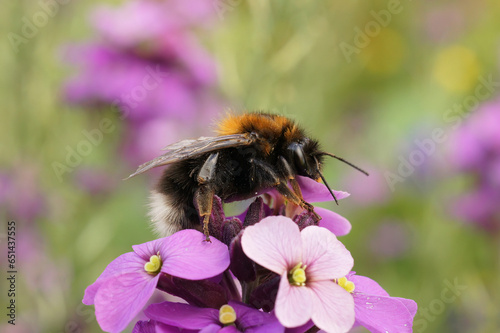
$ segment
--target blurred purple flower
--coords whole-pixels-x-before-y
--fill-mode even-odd
[[[82,68],[81,73],[66,84],[66,95],[69,102],[82,105],[107,104],[117,106],[122,112],[125,119],[133,122],[146,120],[155,117],[167,116],[174,119],[190,121],[201,112],[198,108],[203,107],[210,102],[204,95],[208,93],[208,87],[199,82],[189,73],[168,63],[139,57],[126,51],[117,49],[105,44],[98,43],[81,46],[75,46],[69,51],[76,54],[72,60]],[[209,73],[214,71],[212,63],[202,71]]]
[[[498,204],[500,197],[500,132],[498,128],[500,121],[500,98],[484,104],[472,112],[463,124],[453,134],[451,142],[451,159],[454,167],[460,172],[473,178],[473,184],[468,193],[464,194],[457,199],[452,207],[452,213],[470,223],[487,230],[500,230],[500,208]]]
[[[185,31],[191,28],[201,26],[207,27],[212,22],[215,15],[214,7],[211,3],[201,0],[171,0],[167,1],[145,0],[135,0],[125,3],[122,7],[116,8],[108,6],[101,6],[95,12],[92,18],[92,22],[94,26],[104,38],[111,41],[117,45],[126,48],[136,46],[148,41],[157,42],[178,31]],[[122,18],[130,18],[125,20]]]
[[[500,152],[500,132],[497,125],[500,124],[500,99],[498,99],[484,104],[472,112],[467,119],[457,130],[453,137],[452,146],[452,152],[451,156],[453,160],[460,169],[466,171],[481,171],[488,172],[498,167],[498,163]]]
[[[33,169],[20,166],[16,168],[8,171],[0,171],[0,209],[5,212],[7,219],[12,219],[21,221],[24,223],[32,223],[46,211],[47,204],[41,189],[37,171]]]
[[[151,304],[145,311],[147,316],[157,322],[176,328],[181,328],[185,330],[192,330],[195,332],[244,332],[248,331],[255,332],[283,332],[284,328],[273,314],[263,312],[243,304],[239,302],[229,301],[227,305],[223,305],[220,309],[206,308],[201,308],[186,304],[181,303],[165,302],[158,304]]]
[[[78,74],[66,83],[65,96],[69,103],[87,106],[112,105],[118,108],[123,115],[126,131],[122,151],[133,164],[141,163],[156,156],[160,148],[178,139],[182,129],[182,136],[198,136],[210,121],[222,108],[216,92],[216,71],[214,62],[192,33],[195,28],[209,26],[216,14],[212,4],[199,0],[182,1],[178,0],[168,1],[137,0],[127,2],[119,7],[99,7],[92,17],[92,23],[100,37],[99,41],[78,45],[68,46],[65,51],[65,60],[79,69]]]
[[[203,234],[195,230],[182,230],[171,236],[142,244],[133,246],[133,252],[125,253],[110,263],[96,281],[86,289],[83,303],[89,305],[94,304],[95,308],[97,321],[103,330],[111,332],[118,332],[123,330],[145,305],[152,295],[162,274],[166,274],[192,280],[199,280],[215,276],[223,272],[229,266],[229,258],[227,246],[214,239],[211,243],[203,242]]]
[[[452,213],[456,216],[463,219],[467,222],[486,230],[498,230],[500,227],[500,207],[499,209],[500,196],[499,189],[483,186],[472,190],[469,192],[458,197],[452,206]]]

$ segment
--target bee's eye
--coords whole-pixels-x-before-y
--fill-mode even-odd
[[[304,152],[301,145],[297,143],[291,143],[288,147],[292,160],[293,159],[295,166],[297,170],[300,174],[305,174],[307,171],[307,163]]]

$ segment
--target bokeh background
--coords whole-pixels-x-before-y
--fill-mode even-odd
[[[146,0],[124,1],[3,1],[0,16],[0,51],[2,118],[0,122],[0,193],[2,289],[2,332],[100,332],[91,308],[80,303],[84,292],[112,259],[131,249],[131,245],[154,239],[146,218],[148,192],[158,175],[154,172],[122,182],[137,165],[159,154],[161,147],[180,139],[211,134],[214,122],[228,111],[265,110],[294,118],[328,150],[370,171],[369,178],[333,159],[326,164],[326,178],[333,187],[353,194],[338,205],[324,204],[351,220],[353,232],[341,238],[355,259],[355,271],[378,281],[391,295],[414,299],[419,306],[414,325],[415,332],[500,332],[500,69],[500,4],[497,0],[420,1],[338,1]],[[7,223],[10,219],[16,222],[17,311],[16,326],[9,325],[4,312],[7,305]]]

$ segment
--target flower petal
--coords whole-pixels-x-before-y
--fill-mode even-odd
[[[275,302],[281,279],[281,276],[274,274],[272,274],[267,281],[260,283],[253,291],[250,296],[249,301],[250,305],[257,309],[261,309],[266,312],[269,312],[273,310],[275,306]]]
[[[125,329],[130,322],[140,312],[152,295],[156,287],[160,275],[154,277],[144,272],[136,272],[124,274],[107,279],[100,287],[95,296],[95,312],[97,320],[102,329],[107,332],[120,332]]]
[[[363,326],[372,332],[379,332],[383,333],[388,332],[408,333],[412,332],[413,316],[403,302],[396,298],[381,296],[377,296],[355,293],[354,296],[356,316],[356,323]]]
[[[198,331],[198,333],[217,333],[221,331],[221,326],[220,326],[216,324],[211,324]]]
[[[282,333],[285,331],[285,327],[281,324],[275,316],[276,315],[272,315],[270,319],[268,321],[261,325],[248,328],[245,331],[245,333],[266,333],[270,332],[277,333]]]
[[[334,200],[326,185],[318,182],[310,178],[301,176],[296,176],[297,181],[299,184],[304,200],[308,202],[319,202],[330,201]],[[335,195],[336,199],[339,200],[348,197],[350,194],[346,192],[332,190]]]
[[[390,295],[375,281],[367,277],[357,275],[353,275],[347,278],[355,284],[355,288],[354,293],[360,293],[370,295],[385,296],[389,297]]]
[[[312,294],[310,290],[307,286],[291,286],[288,280],[287,273],[286,271],[282,275],[275,305],[275,312],[276,316],[282,325],[286,327],[294,327],[303,325],[308,322],[311,317],[313,309]]]
[[[240,331],[234,326],[230,325],[230,326],[223,327],[223,328],[218,331],[218,332],[223,333],[240,333]]]
[[[353,266],[353,259],[350,253],[340,241],[338,241],[334,234],[325,228],[314,226],[309,226],[302,230],[301,234],[302,242],[302,263],[307,266],[306,271],[308,281],[333,280],[331,279],[343,277],[348,274]]]
[[[229,301],[229,305],[233,307],[236,313],[238,326],[245,332],[283,332],[284,328],[279,322],[275,316],[269,313],[252,308],[242,303],[233,301]]]
[[[337,236],[343,236],[348,234],[351,229],[351,225],[349,221],[344,217],[334,212],[324,208],[319,207],[315,207],[314,210],[317,214],[321,216],[322,219],[320,220],[318,225],[327,229],[334,233]]]
[[[220,280],[216,282],[209,279],[199,280],[189,280],[180,278],[166,274],[161,274],[157,288],[167,293],[181,298],[191,305],[206,308],[218,308],[227,303],[227,296],[226,289],[219,282]]]
[[[241,238],[244,231],[240,231],[240,232],[232,241],[230,245],[230,259],[231,257],[230,270],[240,282],[248,282],[256,280],[256,269],[255,264],[244,252],[242,248],[241,242]]]
[[[160,246],[164,241],[167,237],[163,238],[162,238],[151,241],[141,244],[137,245],[133,245],[132,247],[135,253],[140,257],[147,262],[149,261],[151,256],[156,255],[159,250],[160,250]]]
[[[296,327],[292,328],[287,328],[285,329],[285,333],[301,333],[306,332],[311,328],[314,326],[315,326],[311,319],[307,323],[301,326]]]
[[[83,300],[83,304],[89,305],[94,304],[95,295],[103,283],[108,279],[115,276],[120,275],[127,273],[137,272],[143,269],[145,262],[138,256],[134,252],[130,252],[121,255],[110,263],[96,280],[95,282],[86,288],[85,293]]]
[[[308,287],[312,291],[314,308],[312,312],[312,320],[316,326],[328,332],[347,332],[353,325],[355,320],[354,301],[352,295],[334,282],[332,281],[318,281],[308,283]]]
[[[244,253],[251,259],[262,266],[280,275],[281,275],[301,261],[301,239],[298,226],[289,218],[282,216],[274,216],[265,218],[258,223],[245,229],[241,241]]]
[[[414,301],[410,299],[401,298],[397,297],[392,297],[402,302],[403,304],[408,310],[413,317],[416,315],[418,308],[417,303]]]
[[[211,242],[206,242],[204,234],[196,230],[186,229],[178,232],[168,237],[166,237],[160,247],[160,251],[163,262],[161,271],[171,275],[191,280],[199,280],[212,277],[221,273],[229,266],[229,254],[228,247],[213,237],[211,237]]]
[[[150,318],[156,321],[169,325],[186,329],[202,329],[212,324],[216,324],[220,328],[218,316],[218,310],[209,308],[201,308],[182,303],[166,302],[161,302],[163,303],[152,304],[145,310],[145,314]]]

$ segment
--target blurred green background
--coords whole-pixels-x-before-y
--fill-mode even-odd
[[[370,171],[370,179],[335,160],[328,161],[325,174],[331,186],[353,194],[337,206],[325,204],[352,222],[352,232],[340,239],[353,254],[357,273],[373,278],[393,296],[415,299],[419,306],[414,326],[415,332],[500,332],[500,238],[498,233],[480,231],[450,216],[448,207],[454,196],[468,186],[467,178],[454,175],[446,153],[449,140],[434,144],[436,149],[406,176],[395,178],[402,163],[416,148],[415,140],[431,139],[434,129],[442,129],[448,138],[453,132],[453,123],[446,117],[456,104],[464,106],[463,120],[472,107],[466,101],[485,80],[500,81],[498,64],[500,45],[500,2],[493,0],[461,1],[220,1],[214,2],[214,19],[211,29],[199,29],[194,33],[216,62],[218,94],[226,99],[220,114],[227,110],[267,110],[294,118],[328,150]],[[83,293],[111,260],[154,237],[147,223],[147,197],[154,180],[142,177],[121,181],[136,168],[117,152],[125,132],[122,119],[108,107],[92,113],[85,107],[69,106],[63,99],[62,86],[75,69],[61,61],[61,46],[93,39],[96,35],[88,21],[90,11],[102,1],[67,1],[33,36],[15,47],[11,33],[21,34],[24,21],[40,10],[40,3],[33,1],[3,1],[0,16],[2,41],[0,51],[2,118],[0,125],[0,171],[15,184],[2,194],[15,201],[22,211],[37,192],[44,208],[29,222],[2,205],[2,251],[6,251],[6,220],[15,219],[17,228],[17,326],[8,325],[2,312],[1,332],[100,332],[91,308],[81,305]],[[79,164],[59,180],[52,163],[65,161],[68,146],[75,148],[84,137],[81,131],[96,128],[105,115],[117,126]],[[82,189],[74,176],[86,168],[99,170],[110,187],[96,194]],[[495,85],[479,102],[498,96],[499,87]],[[7,305],[6,282],[2,276],[2,310]],[[207,125],[202,135],[210,134],[211,128]],[[5,255],[1,275],[6,271]]]

